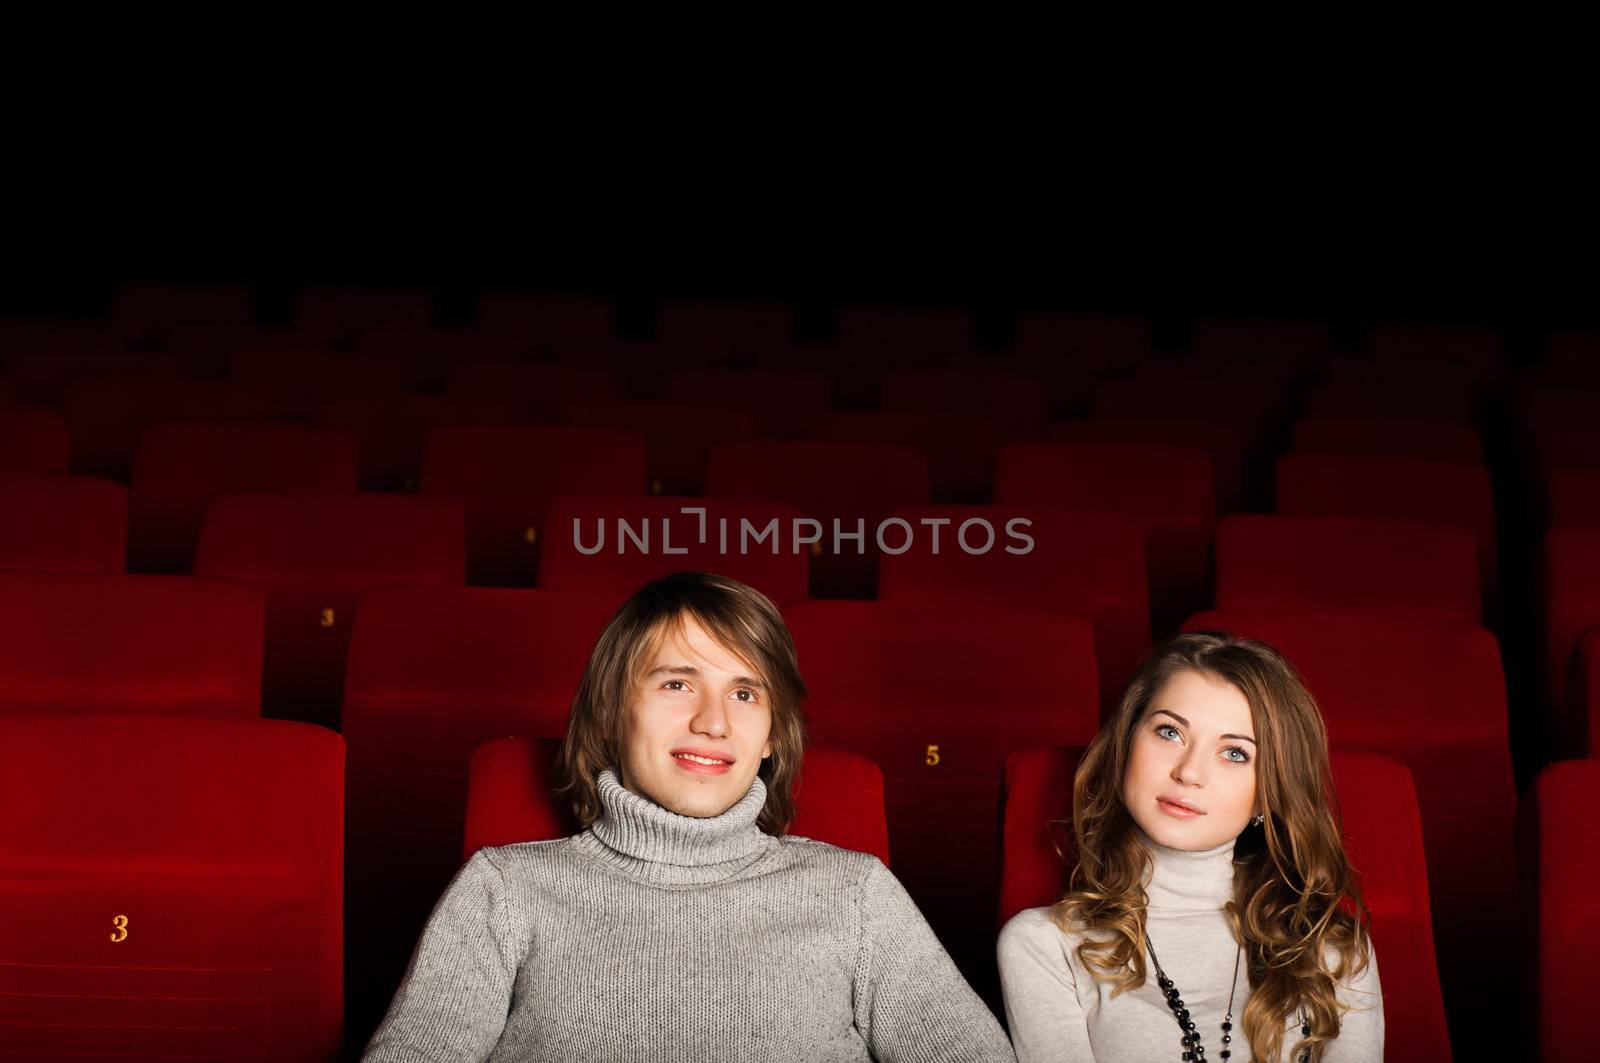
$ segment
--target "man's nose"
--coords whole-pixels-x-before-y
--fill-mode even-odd
[[[691,728],[694,732],[717,738],[726,737],[729,732],[729,718],[721,698],[711,694],[702,694],[695,714],[690,723]]]

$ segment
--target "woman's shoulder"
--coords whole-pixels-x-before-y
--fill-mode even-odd
[[[1019,912],[1007,921],[1001,932],[998,947],[1002,957],[1008,952],[1061,953],[1070,935],[1057,924],[1054,915],[1054,905],[1026,909]]]

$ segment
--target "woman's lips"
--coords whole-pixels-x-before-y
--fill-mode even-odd
[[[1163,799],[1158,798],[1158,807],[1167,815],[1180,819],[1192,819],[1206,814]]]

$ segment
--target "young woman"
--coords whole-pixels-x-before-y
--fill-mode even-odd
[[[626,602],[601,634],[575,698],[560,759],[568,796],[583,832],[567,839],[483,849],[464,865],[433,912],[387,1016],[368,1046],[364,1060],[671,1061],[1011,1061],[1013,1052],[999,1024],[963,979],[898,881],[872,856],[785,834],[804,748],[803,685],[788,631],[770,600],[743,584],[703,573],[678,573],[648,585]]]
[[[1074,779],[1073,810],[1077,860],[1068,894],[1054,906],[1020,912],[1001,932],[999,961],[1011,1034],[1020,1063],[1044,1061],[1262,1060],[1381,1061],[1384,1020],[1380,984],[1359,895],[1334,812],[1324,722],[1292,665],[1269,645],[1207,631],[1177,636],[1157,647],[1139,668],[1115,712],[1088,747]]]

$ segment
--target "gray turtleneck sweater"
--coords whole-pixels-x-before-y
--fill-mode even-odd
[[[699,819],[674,814],[622,787],[610,771],[598,780],[604,813],[588,830],[568,839],[481,849],[462,867],[431,915],[392,1006],[362,1058],[369,1063],[457,1060],[528,1061],[807,1061],[1012,1061],[1013,1052],[999,1024],[965,982],[900,884],[875,857],[803,838],[766,836],[755,823],[767,796],[759,778],[742,800],[718,817]]]
[[[1050,920],[1048,908],[1034,908],[1018,913],[1002,931],[998,950],[1008,1023],[1019,1063],[1137,1063],[1182,1057],[1181,1033],[1151,970],[1143,986],[1112,998],[1110,985],[1092,978],[1075,952],[1084,935],[1063,932]],[[1219,1061],[1222,1048],[1231,1048],[1233,1061],[1251,1059],[1242,1029],[1242,1015],[1251,991],[1241,958],[1233,1009],[1232,1044],[1221,1043],[1237,946],[1224,906],[1233,894],[1234,841],[1207,851],[1182,851],[1161,846],[1140,833],[1152,856],[1152,872],[1146,884],[1148,935],[1165,971],[1179,989],[1210,1060]],[[1337,998],[1354,1009],[1344,1013],[1340,1034],[1323,1052],[1324,1063],[1364,1063],[1383,1059],[1384,1017],[1375,956],[1371,956],[1364,973],[1336,987]],[[1281,1058],[1287,1061],[1299,1034],[1299,1014],[1287,1025]]]

